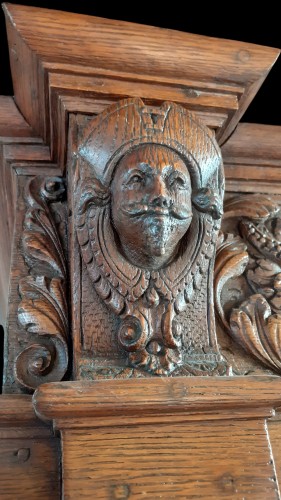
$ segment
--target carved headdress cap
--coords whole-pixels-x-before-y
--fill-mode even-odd
[[[190,173],[198,188],[204,187],[214,172],[218,170],[222,163],[221,154],[211,132],[198,118],[195,114],[174,103],[166,102],[159,108],[149,108],[138,98],[131,98],[122,100],[106,109],[99,115],[91,121],[84,134],[84,139],[77,154],[90,164],[96,178],[106,185],[110,183],[115,165],[130,150],[142,144],[156,144],[168,147],[176,151],[185,161],[188,166]],[[178,126],[174,126],[176,122]]]

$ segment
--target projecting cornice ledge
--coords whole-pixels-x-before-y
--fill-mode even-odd
[[[3,4],[6,18],[15,100],[25,119],[36,135],[42,137],[45,143],[50,144],[52,158],[63,166],[65,159],[68,116],[69,112],[99,113],[106,105],[123,97],[141,97],[146,103],[156,105],[168,100],[173,101],[197,112],[206,124],[214,129],[220,144],[224,143],[234,129],[260,87],[279,54],[278,49],[147,26],[52,10],[9,4]]]

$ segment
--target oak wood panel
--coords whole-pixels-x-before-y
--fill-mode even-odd
[[[216,500],[220,498],[268,500],[279,498],[275,473],[263,421],[234,421],[206,422],[183,424],[173,424],[172,419],[169,424],[126,427],[101,428],[93,431],[89,429],[80,432],[71,430],[62,432],[64,480],[64,499],[84,498],[107,499],[172,499],[201,498]]]
[[[60,444],[59,439],[53,436],[52,429],[37,418],[32,407],[31,396],[23,395],[0,395],[0,498],[4,500],[25,499],[60,499]]]
[[[268,429],[271,446],[276,470],[277,480],[280,488],[281,480],[281,438],[280,440],[281,432],[281,415],[277,414],[276,418],[269,419],[268,424]]]
[[[279,166],[281,163],[281,145],[280,141],[281,133],[281,126],[277,126],[251,123],[240,123],[231,137],[222,147],[223,156],[227,159],[228,163],[232,157],[235,162],[240,161],[245,158],[254,165],[256,164],[257,159],[263,160],[263,161],[267,159],[269,163],[274,160],[279,160]]]
[[[179,78],[194,76],[200,80],[201,74],[206,72],[206,62],[208,62],[208,73],[213,80],[220,82],[224,77],[229,81],[233,80],[240,83],[241,79],[236,65],[244,66],[247,62],[247,69],[252,80],[268,71],[268,59],[277,55],[279,51],[275,49],[242,42],[237,42],[160,28],[72,13],[10,4],[6,2],[4,9],[9,21],[15,26],[25,39],[27,44],[32,50],[37,49],[45,60],[49,60],[49,56],[53,55],[55,61],[74,64],[81,64],[115,71],[136,70],[136,53],[138,60],[138,69],[141,74],[155,74]],[[185,61],[188,56],[193,63],[192,68],[178,66],[178,60]],[[186,54],[187,43],[191,54]],[[61,31],[61,25],[65,25],[65,30]],[[213,51],[209,51],[211,42]],[[222,68],[224,73],[219,74]],[[219,52],[220,58],[216,58]],[[155,66],[157,60],[157,71]]]
[[[25,120],[20,112],[16,106],[13,98],[8,96],[0,96],[0,137],[31,137],[33,134],[32,130],[28,123]]]
[[[90,115],[99,113],[106,107],[122,97],[135,97],[142,95],[144,101],[148,104],[157,104],[166,100],[178,103],[191,110],[196,110],[196,113],[205,124],[215,130],[224,126],[230,114],[234,114],[238,107],[237,96],[233,93],[226,93],[218,91],[215,95],[211,90],[205,89],[192,90],[182,85],[177,85],[173,82],[156,82],[142,81],[142,79],[128,80],[115,77],[91,75],[81,75],[78,80],[76,75],[66,73],[62,74],[50,71],[48,80],[50,91],[50,107],[52,111],[52,118],[50,127],[52,154],[57,156],[59,164],[64,168],[66,153],[66,140],[65,135],[67,131],[69,113],[78,112]],[[56,150],[55,139],[60,136]]]
[[[280,402],[280,379],[276,377],[180,377],[175,379],[167,378],[86,381],[44,384],[38,388],[33,397],[34,410],[42,418],[53,421],[55,427],[61,431],[62,445],[63,489],[64,499],[81,498],[112,499],[142,499],[202,498],[215,499],[220,498],[275,499],[280,498],[276,479],[275,466],[264,420]]]
[[[235,131],[226,143],[222,147],[226,180],[226,190],[231,191],[242,192],[273,193],[280,194],[281,190],[280,183],[281,153],[281,126],[276,126],[245,123],[240,123]]]
[[[55,500],[60,498],[59,488],[60,488],[58,459],[59,455],[59,443],[58,439],[49,439],[34,438],[30,439],[4,439],[0,441],[0,498],[3,500],[27,499],[38,500],[39,498],[43,500]]]

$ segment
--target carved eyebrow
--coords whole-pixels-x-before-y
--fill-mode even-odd
[[[154,171],[154,168],[151,167],[149,163],[142,162],[138,164],[138,170],[142,171],[144,173],[150,173]]]
[[[125,172],[124,179],[122,184],[126,184],[134,175],[138,174],[142,174],[146,173],[143,168],[139,168],[133,167],[135,168],[129,169],[129,170]]]
[[[138,164],[133,166],[133,167],[128,169],[125,174],[125,183],[128,179],[128,178],[135,174],[140,174],[138,173],[145,174],[150,174],[155,170],[147,163],[143,162]]]
[[[150,175],[156,172],[159,169],[150,166],[150,164],[145,162],[142,162],[133,166],[130,170],[130,167],[127,172],[125,174],[124,183],[125,181],[125,184],[132,175],[141,173],[142,174],[148,174]],[[183,176],[184,174],[179,170],[172,165],[168,165],[163,168],[162,173],[165,177],[167,177],[173,173],[178,174]]]
[[[175,167],[171,165],[168,165],[163,168],[163,174],[166,176],[170,175],[172,173],[177,172],[177,168],[176,170]]]

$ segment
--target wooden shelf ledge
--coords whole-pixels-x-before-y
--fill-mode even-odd
[[[245,498],[255,500],[262,498],[273,499],[279,498],[274,462],[271,454],[266,421],[281,401],[281,380],[277,377],[232,377],[227,378],[199,377],[180,378],[150,378],[122,380],[105,380],[43,384],[34,394],[33,402],[36,413],[41,418],[53,421],[54,425],[61,433],[63,484],[64,498],[107,499],[120,498],[134,500],[141,498],[159,499],[184,498]]]
[[[76,382],[67,382],[43,384],[38,388],[33,397],[33,404],[37,415],[44,420],[54,420],[54,425],[59,428],[72,427],[95,427],[113,425],[127,425],[131,423],[145,423],[170,421],[172,415],[173,421],[193,420],[247,418],[256,418],[272,416],[274,409],[281,404],[281,381],[279,377],[271,377],[230,377],[220,378],[208,377],[188,378],[184,377],[174,378],[156,378],[121,380],[104,380]]]

